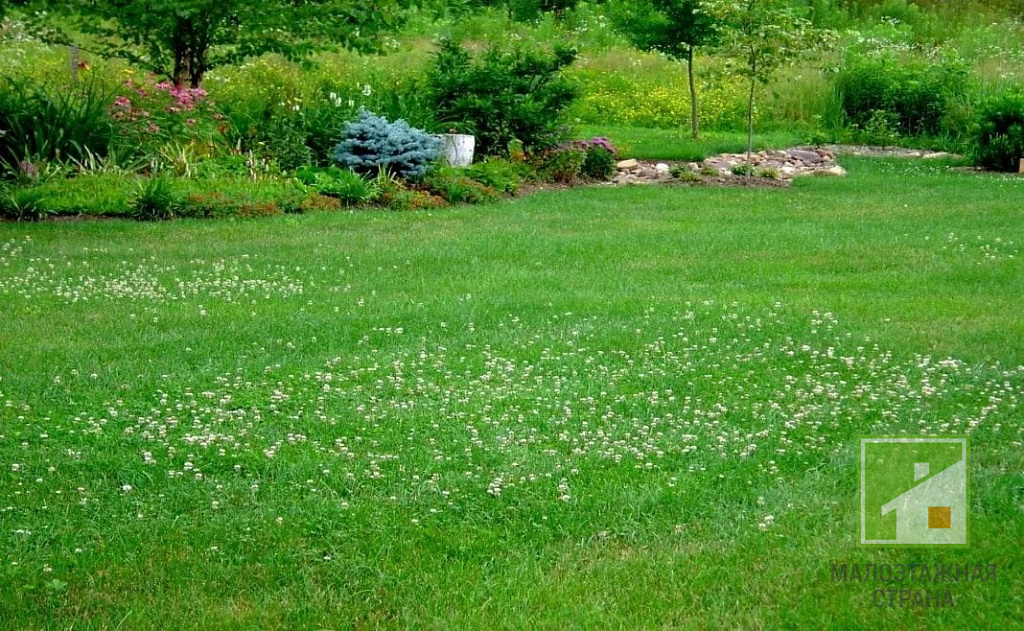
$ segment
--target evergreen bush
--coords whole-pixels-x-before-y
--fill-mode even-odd
[[[577,54],[574,49],[557,47],[550,53],[520,45],[508,50],[493,46],[476,59],[464,47],[450,40],[444,40],[427,71],[426,86],[438,121],[443,121],[451,127],[476,136],[476,148],[479,155],[506,155],[509,142],[519,140],[529,152],[554,147],[564,137],[567,126],[563,116],[577,95],[576,86],[561,71],[574,61]]]
[[[438,159],[442,144],[440,140],[432,137],[422,130],[410,127],[404,120],[389,121],[366,110],[360,110],[357,120],[346,124],[341,141],[335,148],[332,157],[336,163],[362,174],[374,175],[383,170],[404,178],[419,178],[426,174],[432,162]]]

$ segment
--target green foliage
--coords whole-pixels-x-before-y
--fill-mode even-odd
[[[337,167],[305,167],[296,171],[296,178],[301,182],[321,195],[337,198],[344,206],[351,206],[371,202],[378,194],[375,182],[349,169],[341,169]]]
[[[210,178],[185,179],[165,176],[143,177],[122,173],[88,173],[69,178],[52,177],[31,185],[14,187],[11,192],[22,197],[22,206],[33,199],[40,215],[78,215],[128,217],[146,220],[167,219],[173,217],[249,217],[301,212],[317,205],[316,194],[311,195],[304,187],[293,181],[269,178],[255,180],[247,176],[222,175]]]
[[[948,113],[953,105],[967,93],[968,73],[964,63],[956,58],[948,58],[940,62],[916,61],[892,55],[875,55],[871,56],[851,56],[835,80],[843,113],[849,123],[863,129],[889,128],[902,135],[935,134],[942,130]]]
[[[137,219],[147,221],[172,219],[178,209],[180,198],[178,194],[174,189],[169,178],[153,176],[140,181],[137,185],[130,212],[131,216]]]
[[[690,168],[685,165],[676,165],[670,168],[670,173],[674,179],[687,183],[700,182],[702,179],[698,173],[693,172]]]
[[[178,215],[184,217],[261,217],[278,215],[282,213],[298,214],[310,207],[317,195],[311,195],[295,182],[283,179],[269,179],[253,180],[246,178],[225,178],[217,180],[190,180],[187,185],[179,188],[181,195],[178,205]]]
[[[29,221],[40,220],[54,213],[44,204],[43,193],[36,187],[16,187],[11,190],[0,189],[0,217],[20,221]]]
[[[522,162],[515,162],[490,156],[477,162],[462,170],[466,176],[481,183],[494,190],[514,195],[518,192],[522,180],[530,176],[531,171],[528,165]]]
[[[335,162],[363,174],[375,174],[385,169],[400,177],[417,178],[426,174],[431,164],[440,157],[441,141],[428,135],[422,130],[412,128],[403,120],[391,121],[362,109],[357,120],[346,124],[341,141],[336,147],[332,156]]]
[[[444,207],[448,204],[444,199],[432,193],[428,190],[419,190],[411,188],[401,179],[390,173],[382,168],[373,182],[379,193],[375,203],[381,207],[392,210],[418,210]]]
[[[618,0],[611,5],[619,27],[639,49],[651,51],[658,51],[672,58],[686,60],[688,93],[691,109],[690,115],[692,137],[697,138],[699,134],[699,103],[694,72],[695,51],[699,47],[714,44],[719,35],[717,19],[703,0]]]
[[[427,72],[426,88],[439,120],[446,121],[453,129],[476,136],[477,152],[482,155],[501,155],[511,140],[520,140],[528,151],[542,150],[558,143],[565,133],[563,114],[577,95],[577,90],[561,71],[577,57],[574,49],[556,47],[551,54],[519,44],[508,51],[493,45],[476,61],[468,50],[451,40],[443,40]]]
[[[718,22],[715,15],[711,13],[703,0],[615,0],[608,5],[618,29],[625,33],[632,43],[641,50],[659,51],[673,58],[682,60],[690,58],[694,48],[713,44],[718,36]]]
[[[852,129],[852,141],[862,144],[876,146],[894,146],[898,144],[901,138],[899,130],[899,118],[897,114],[881,109],[872,111],[870,116],[863,125],[853,124]]]
[[[58,215],[73,215],[84,214],[118,216],[123,216],[129,213],[133,200],[137,180],[135,176],[117,173],[89,173],[70,178],[64,177],[55,177],[40,181],[32,187],[40,196],[42,206],[48,213]]]
[[[742,176],[752,177],[756,174],[754,167],[746,163],[738,164],[733,166],[730,170],[733,175]]]
[[[1024,92],[1019,87],[989,98],[980,105],[978,113],[978,122],[972,152],[975,163],[986,168],[999,171],[1015,172],[1019,170],[1021,161],[1024,157]]]
[[[545,180],[557,183],[572,183],[581,177],[587,156],[586,151],[578,146],[568,145],[549,150],[540,156],[537,171],[539,176]]]
[[[63,86],[35,84],[22,80],[5,79],[0,86],[0,129],[4,132],[0,137],[0,170],[14,170],[20,162],[44,163],[87,159],[90,155],[105,156],[110,148],[114,131],[107,109],[112,101],[110,94],[96,81],[85,81],[70,88]]]
[[[752,151],[755,89],[755,83],[767,84],[777,70],[789,64],[800,56],[814,50],[818,44],[817,39],[809,36],[810,22],[796,15],[791,5],[784,0],[709,0],[708,8],[722,24],[724,48],[738,58],[742,64],[736,72],[747,78],[749,85],[747,113],[748,147],[748,161]]]
[[[46,20],[52,15],[66,19],[67,14],[73,14],[75,28],[89,39],[104,56],[127,59],[172,81],[178,86],[198,87],[208,69],[267,52],[276,52],[291,58],[302,58],[315,49],[340,44],[366,49],[372,47],[374,34],[396,24],[398,4],[392,0],[368,0],[359,4],[343,0],[306,0],[299,2],[280,0],[253,2],[246,0],[64,0],[53,3],[60,12],[36,14],[44,20],[37,28],[58,27],[50,36],[53,41],[69,42],[79,39],[60,31],[60,20]]]
[[[675,78],[685,76],[685,63],[650,54],[639,54],[634,51],[613,50],[590,60],[586,67],[573,67],[572,74],[582,85],[581,95],[569,111],[571,115],[590,125],[617,125],[676,130],[692,117],[691,98],[687,81]],[[700,96],[700,122],[706,129],[741,129],[745,125],[747,82],[727,69],[721,60],[702,57],[703,68],[695,87]]]
[[[480,182],[466,174],[464,169],[456,169],[445,167],[435,171],[425,179],[424,186],[430,191],[451,204],[467,203],[474,204],[493,201],[499,198],[499,193],[494,189]]]
[[[606,180],[615,173],[615,154],[614,149],[606,139],[601,138],[602,143],[592,141],[587,144],[584,150],[584,161],[581,167],[581,174],[584,178],[600,180]]]

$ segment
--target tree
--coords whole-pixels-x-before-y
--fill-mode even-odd
[[[740,74],[749,80],[749,88],[747,114],[747,163],[750,167],[753,142],[753,120],[756,83],[767,84],[776,71],[794,61],[797,57],[818,47],[817,38],[809,36],[811,23],[794,15],[791,3],[786,0],[708,0],[711,11],[721,21],[725,49],[744,62],[740,69]]]
[[[171,80],[178,86],[198,87],[205,73],[215,67],[267,52],[277,52],[291,59],[301,58],[314,50],[336,44],[363,49],[372,47],[374,34],[395,24],[399,4],[392,0],[65,0],[49,2],[64,15],[71,14],[75,28],[96,44],[88,48],[103,56],[124,58]],[[57,29],[47,38],[54,42],[73,43],[79,38]]]
[[[699,138],[699,106],[694,74],[694,56],[697,48],[715,43],[719,34],[717,18],[707,10],[706,0],[641,0],[637,2],[627,0],[616,6],[615,19],[620,29],[639,49],[661,52],[672,58],[687,61],[687,80],[691,106],[691,131],[693,139]]]
[[[29,0],[0,0],[0,22],[5,18],[7,10],[12,7],[19,6],[24,6]]]

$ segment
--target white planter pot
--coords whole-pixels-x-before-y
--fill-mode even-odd
[[[443,141],[442,154],[450,166],[458,167],[465,167],[471,165],[473,160],[475,145],[475,138],[473,135],[461,134],[439,134],[435,136]]]

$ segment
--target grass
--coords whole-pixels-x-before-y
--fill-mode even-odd
[[[705,131],[697,141],[691,137],[688,122],[683,121],[678,129],[663,129],[617,126],[580,126],[576,128],[576,137],[589,138],[600,136],[609,137],[623,158],[700,162],[710,156],[725,153],[740,153],[746,151],[747,139],[745,132]],[[807,137],[796,132],[780,130],[761,133],[755,132],[754,146],[757,151],[769,148],[780,149],[807,143]]]
[[[847,160],[848,178],[807,178],[790,189],[598,188],[538,194],[515,202],[427,213],[328,213],[249,220],[0,224],[0,592],[0,627],[7,629],[532,628],[799,628],[1012,627],[1024,612],[1019,588],[1021,415],[1024,276],[1020,256],[1024,179],[957,173],[932,162]],[[857,435],[900,432],[971,433],[971,547],[967,549],[864,549],[857,546]],[[956,602],[952,609],[874,608],[872,590],[893,585],[829,582],[831,563],[997,563],[997,581],[946,584]]]

